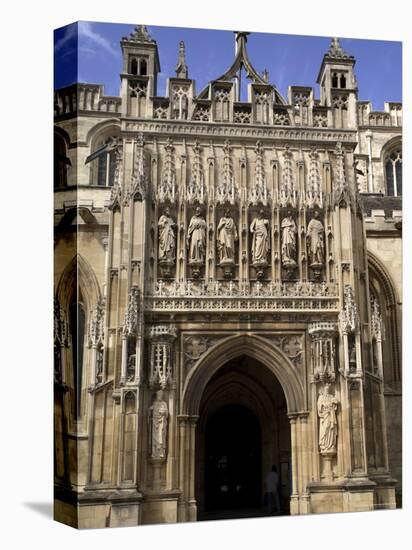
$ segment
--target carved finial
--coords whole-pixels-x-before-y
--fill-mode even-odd
[[[180,41],[179,46],[179,54],[178,61],[175,71],[176,69],[176,76],[179,78],[183,78],[187,79],[188,77],[188,67],[186,63],[185,54],[185,46],[184,41]]]
[[[265,82],[268,83],[269,81],[269,73],[267,69],[265,68],[263,71],[262,76]]]
[[[154,42],[154,41],[149,34],[147,27],[144,25],[137,25],[134,31],[128,36],[130,37],[124,37],[124,40],[132,41],[137,42]]]
[[[336,58],[348,58],[350,57],[343,49],[340,43],[339,38],[335,37],[331,39],[331,43],[329,49],[327,53],[328,56]]]

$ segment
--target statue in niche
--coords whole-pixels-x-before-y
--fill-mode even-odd
[[[336,414],[338,403],[337,398],[329,393],[330,384],[325,383],[318,399],[317,406],[317,410],[320,421],[319,428],[319,449],[322,454],[332,454],[336,453],[337,429],[337,421]]]
[[[163,399],[163,390],[158,390],[155,395],[155,399],[149,409],[149,417],[151,428],[151,457],[155,459],[162,459],[166,458],[166,449],[167,431],[168,417],[169,415],[167,403]]]
[[[158,219],[158,258],[160,263],[174,263],[176,251],[176,240],[174,230],[175,223],[170,215],[170,210],[166,207],[164,214]]]
[[[270,248],[269,241],[269,220],[264,218],[264,211],[260,208],[258,215],[253,220],[250,226],[250,231],[253,235],[252,244],[252,263],[255,265],[267,265],[267,256]]]
[[[224,215],[220,220],[217,229],[217,246],[219,254],[219,260],[220,264],[234,264],[235,260],[235,243],[238,239],[238,234],[235,222],[230,215],[229,209],[226,209]]]
[[[189,224],[187,239],[187,246],[189,250],[189,264],[196,265],[198,266],[204,263],[206,248],[206,221],[201,215],[201,211],[200,207],[196,207],[196,212],[192,217]]]
[[[319,278],[321,274],[321,270],[324,262],[325,254],[324,229],[322,222],[319,219],[319,212],[315,210],[314,216],[310,221],[307,227],[307,252],[310,266],[316,279]]]
[[[294,220],[290,211],[288,211],[287,216],[281,221],[282,241],[281,251],[282,259],[282,265],[287,267],[292,265],[296,265],[296,258],[297,252],[296,239],[297,229],[296,224]]]

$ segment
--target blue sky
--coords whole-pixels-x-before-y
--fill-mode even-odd
[[[120,39],[133,31],[135,25],[88,22],[82,21],[56,30],[54,35],[55,53],[55,65],[54,82],[56,89],[78,81],[104,85],[105,95],[119,95],[121,64]],[[234,33],[229,31],[152,26],[148,25],[149,32],[158,44],[161,69],[158,81],[158,95],[164,96],[167,78],[175,75],[179,41],[184,40],[186,47],[186,58],[189,69],[189,78],[195,79],[197,93],[210,81],[220,76],[230,65],[234,58]],[[269,81],[277,86],[283,96],[287,98],[287,86],[292,85],[314,86],[316,99],[320,97],[316,80],[322,59],[330,44],[330,37],[319,37],[262,33],[254,32],[249,35],[247,44],[249,57],[256,70],[261,73],[265,67],[269,72]],[[342,38],[341,43],[346,52],[354,56],[356,60],[355,70],[358,82],[360,100],[371,100],[375,110],[382,110],[384,101],[402,101],[402,42]]]

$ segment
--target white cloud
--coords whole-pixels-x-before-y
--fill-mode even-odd
[[[93,28],[93,24],[89,22],[85,21],[81,21],[78,23],[79,41],[83,40],[87,45],[96,47],[97,46],[102,49],[111,54],[117,56],[119,51],[113,47],[109,40],[97,32]]]
[[[68,26],[67,26],[63,35],[60,39],[55,42],[55,45],[54,47],[56,54],[64,45],[75,37],[77,33],[77,26],[76,24],[72,24]]]

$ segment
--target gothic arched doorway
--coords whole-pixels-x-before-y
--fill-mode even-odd
[[[280,513],[289,514],[291,479],[290,425],[288,420],[285,395],[277,378],[259,361],[245,354],[228,361],[215,374],[206,385],[200,404],[196,446],[196,497],[198,509],[198,519],[210,519],[261,516],[269,514],[264,500],[266,475],[275,464],[279,475]]]
[[[210,417],[207,422],[205,432],[205,511],[228,510],[243,508],[259,508],[261,501],[260,487],[261,483],[261,437],[259,420],[253,412],[245,406],[236,404],[229,404],[223,406]]]

